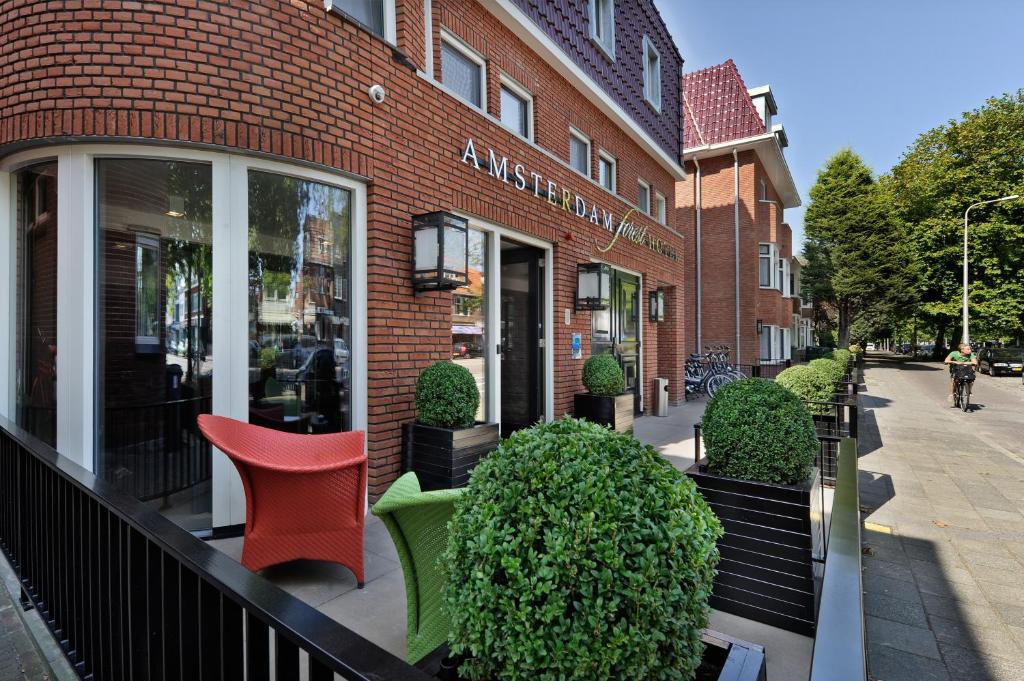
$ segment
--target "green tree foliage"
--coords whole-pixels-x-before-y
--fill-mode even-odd
[[[906,314],[914,301],[917,289],[915,259],[904,226],[892,212],[889,185],[875,181],[870,170],[853,150],[843,149],[829,160],[810,191],[811,202],[805,216],[807,266],[803,272],[803,285],[819,308],[833,311],[838,327],[838,346],[845,347],[849,344],[851,323],[868,312],[880,319]]]
[[[988,100],[984,106],[920,135],[891,172],[891,193],[896,212],[911,228],[910,237],[920,256],[923,278],[921,316],[923,324],[935,329],[940,342],[951,329],[950,340],[958,340],[962,287],[963,223],[965,210],[971,203],[1024,192],[1024,90]],[[1014,337],[1024,328],[1024,200],[973,209],[970,214],[969,245],[969,306],[973,337]]]

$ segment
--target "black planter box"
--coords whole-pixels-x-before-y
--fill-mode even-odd
[[[589,393],[577,393],[574,397],[574,415],[578,418],[583,418],[595,423],[607,426],[618,432],[630,432],[633,426],[635,397],[633,393],[626,393],[616,396],[600,396]]]
[[[403,429],[405,458],[405,470],[415,471],[422,490],[450,489],[465,486],[468,482],[471,471],[482,457],[497,448],[499,440],[498,423],[481,423],[469,428],[457,429],[443,428],[408,422]]]
[[[719,610],[805,635],[814,635],[822,572],[824,539],[822,531],[822,495],[818,470],[813,469],[808,479],[801,485],[785,485],[748,481],[713,475],[707,471],[705,459],[686,470],[722,523],[725,533],[718,543],[721,559],[715,579],[711,605]]]
[[[706,646],[701,664],[696,672],[695,681],[766,681],[766,660],[765,651],[762,646],[746,642],[712,630],[703,630],[702,639]],[[440,681],[462,681],[457,672],[458,661],[448,658],[448,645],[443,645],[415,665]]]

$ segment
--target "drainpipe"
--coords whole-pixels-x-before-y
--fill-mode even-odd
[[[740,279],[741,275],[740,264],[740,203],[739,180],[739,166],[737,149],[733,148],[734,166],[734,183],[735,197],[734,206],[735,228],[734,240],[735,250],[735,313],[736,335],[736,365],[741,363],[741,340]]]
[[[696,222],[695,245],[696,285],[696,352],[700,352],[703,346],[702,339],[702,252],[701,248],[702,228],[702,183],[701,170],[698,159],[693,158],[696,169],[695,177],[696,187]]]

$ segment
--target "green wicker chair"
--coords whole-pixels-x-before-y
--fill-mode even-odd
[[[372,513],[381,518],[394,541],[405,577],[408,621],[406,659],[411,664],[416,663],[447,641],[449,633],[449,618],[442,610],[443,575],[438,566],[438,560],[446,548],[448,539],[447,524],[453,513],[455,499],[462,493],[461,489],[422,492],[416,475],[411,472],[400,477],[387,491],[372,509]]]

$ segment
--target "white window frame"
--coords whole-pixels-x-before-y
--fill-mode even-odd
[[[651,184],[639,177],[638,182],[638,190],[646,190],[647,198],[647,205],[646,209],[642,206],[638,193],[636,201],[639,211],[647,215],[651,215],[652,211],[652,188]]]
[[[576,172],[592,180],[592,143],[591,138],[573,126],[570,126],[569,131],[570,136],[568,160],[568,165]],[[587,159],[587,171],[584,175],[573,163],[572,154],[572,138],[576,138],[576,140],[585,143],[587,151],[586,155]]]
[[[605,150],[599,149],[598,154],[599,158],[598,171],[598,176],[597,180],[600,185],[613,194],[617,193],[617,159]],[[606,162],[610,165],[610,187],[602,183],[600,179],[600,163],[602,160]]]
[[[778,246],[775,249],[775,279],[773,287],[781,293],[784,293],[784,283],[785,278],[784,274],[785,270],[785,259],[780,256]]]
[[[789,258],[782,258],[783,268],[782,293],[784,297],[789,298],[793,295],[791,283],[791,264]]]
[[[135,239],[136,257],[137,259],[139,249],[148,249],[154,251],[157,256],[157,276],[158,286],[161,274],[161,251],[159,238],[153,235],[137,233]],[[135,323],[136,330],[135,341],[136,346],[159,346],[159,336],[138,335],[138,326],[140,307],[138,297],[138,289],[136,288],[135,315],[136,316]],[[156,312],[159,318],[165,312],[160,309],[158,303]],[[136,287],[140,283],[136,279]]]
[[[771,289],[782,290],[782,285],[779,279],[780,250],[777,244],[766,242],[759,243],[758,262],[758,276],[759,288],[764,289]],[[768,258],[770,271],[769,284],[767,285],[761,284],[760,274],[761,260]],[[761,254],[760,249],[764,246],[769,246],[767,255]]]
[[[643,35],[643,75],[644,97],[646,101],[656,112],[660,113],[662,104],[662,92],[663,86],[661,76],[661,62],[660,53],[649,36]],[[656,60],[657,73],[652,73],[650,69],[650,57],[652,53]]]
[[[665,195],[655,189],[654,196],[654,209],[653,211],[655,219],[662,225],[666,225],[667,209]]]
[[[488,113],[487,62],[485,57],[467,44],[464,40],[444,26],[440,31],[440,41],[444,43],[481,67],[480,73],[481,83],[480,81],[481,102],[479,106],[468,100],[444,83],[443,78],[443,44],[442,46],[441,61],[438,66],[439,71],[436,78],[437,83],[447,92],[470,107]]]
[[[589,37],[594,43],[610,60],[614,61],[616,57],[615,44],[615,11],[614,0],[589,0]],[[597,34],[597,14],[603,2],[607,9],[606,24],[608,28],[606,36],[602,37]]]
[[[525,135],[520,134],[518,130],[506,127],[527,140],[532,142],[534,139],[534,99],[532,93],[519,83],[506,74],[501,72],[499,80],[501,88],[507,89],[516,96],[524,100],[526,107],[526,126]],[[500,121],[504,111],[499,111],[498,121]],[[499,102],[501,101],[499,90]]]

